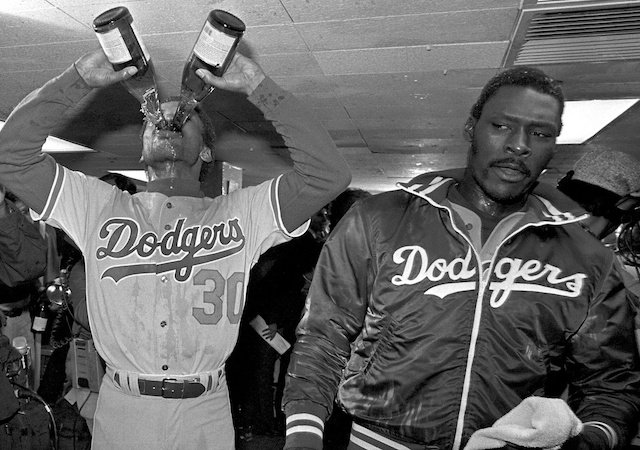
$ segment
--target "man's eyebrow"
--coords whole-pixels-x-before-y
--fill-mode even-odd
[[[487,116],[487,120],[493,121],[501,119],[503,120],[518,121],[520,116],[506,112],[502,111],[497,111]],[[558,127],[558,123],[554,121],[548,120],[534,119],[530,121],[528,120],[530,126],[534,126],[547,127],[547,126]]]

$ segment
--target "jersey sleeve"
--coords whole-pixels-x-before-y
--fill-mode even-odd
[[[0,182],[37,213],[41,213],[54,190],[54,182],[61,181],[56,176],[58,166],[52,157],[42,152],[42,148],[48,136],[58,127],[68,120],[66,113],[92,90],[86,85],[73,66],[24,98],[9,116],[0,133]]]
[[[77,171],[73,171],[58,164],[51,193],[41,213],[34,216],[35,220],[43,220],[49,224],[61,229],[77,244],[81,251],[85,251],[84,243],[91,238],[90,234],[95,231],[95,223],[91,222],[103,216],[105,206],[110,204],[113,195],[117,195],[117,188],[105,182]]]
[[[292,170],[283,174],[278,183],[277,191],[279,207],[285,228],[290,231],[295,229],[333,199],[348,186],[351,180],[351,172],[346,162],[337,149],[331,137],[318,120],[302,104],[295,96],[279,87],[274,81],[267,77],[249,97],[249,100],[261,110],[267,120],[272,122],[276,130],[282,137],[291,154],[294,166]]]
[[[216,207],[227,211],[230,217],[237,214],[247,239],[247,247],[252,263],[256,263],[260,255],[270,248],[274,246],[304,234],[308,227],[308,220],[290,233],[284,225],[278,199],[279,184],[281,177],[266,181],[256,186],[250,186],[237,190],[226,196],[217,197],[217,201],[222,203]]]

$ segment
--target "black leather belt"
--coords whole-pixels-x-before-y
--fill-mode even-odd
[[[207,390],[202,383],[184,380],[179,380],[168,378],[158,381],[138,379],[138,384],[141,395],[158,396],[165,398],[194,398],[199,396]]]
[[[162,380],[150,380],[138,379],[138,386],[141,395],[156,396],[166,398],[194,398],[199,396],[205,392],[206,388],[202,383],[193,381],[183,380],[179,380],[171,378],[166,378]],[[119,376],[115,373],[114,379],[119,385]]]

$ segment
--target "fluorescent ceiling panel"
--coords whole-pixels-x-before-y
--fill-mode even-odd
[[[96,152],[96,150],[58,138],[53,136],[49,136],[45,142],[43,148],[43,152],[48,153],[89,153]],[[0,130],[4,125],[4,121],[0,121]]]
[[[109,170],[110,173],[115,173],[120,174],[132,179],[146,183],[148,181],[147,178],[146,172],[143,170]]]
[[[626,111],[638,101],[638,99],[618,99],[616,100],[599,100],[577,101],[566,101],[562,118],[563,126],[562,131],[557,140],[557,144],[582,144],[594,136],[610,123]]]

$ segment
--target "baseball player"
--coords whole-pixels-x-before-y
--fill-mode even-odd
[[[181,132],[159,131],[149,124],[144,127],[142,157],[149,179],[147,191],[131,195],[100,180],[62,167],[40,150],[48,134],[64,121],[64,113],[93,90],[128,78],[137,71],[132,66],[115,73],[101,50],[84,55],[71,67],[25,98],[11,114],[0,134],[0,181],[22,198],[41,219],[61,228],[76,242],[85,256],[89,321],[98,352],[106,362],[106,373],[101,385],[94,422],[93,449],[234,449],[234,435],[224,371],[225,361],[235,345],[244,304],[248,273],[262,251],[305,232],[309,217],[343,190],[350,182],[350,171],[327,133],[291,94],[278,87],[256,63],[238,53],[222,79],[206,71],[198,71],[203,80],[214,87],[244,93],[281,134],[294,160],[294,170],[256,186],[244,188],[216,198],[208,198],[200,192],[199,175],[204,161],[211,161],[211,133],[205,114],[193,113]],[[161,106],[170,121],[177,103],[169,101]]]

